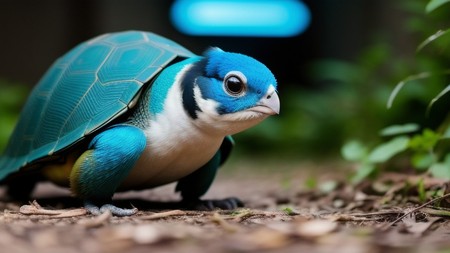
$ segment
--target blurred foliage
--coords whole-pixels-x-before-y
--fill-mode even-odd
[[[379,174],[383,169],[398,170],[411,169],[416,172],[424,172],[443,179],[450,179],[450,130],[449,97],[448,92],[450,88],[448,84],[450,73],[450,59],[448,48],[450,41],[449,30],[440,30],[442,25],[449,27],[450,16],[442,14],[450,12],[450,1],[432,0],[422,10],[428,16],[422,21],[414,21],[414,27],[423,32],[429,30],[425,24],[427,20],[441,21],[430,26],[431,30],[425,40],[419,44],[417,52],[418,56],[413,63],[417,63],[422,59],[432,62],[437,66],[433,68],[417,69],[415,74],[408,76],[399,82],[391,94],[388,105],[394,102],[394,107],[410,109],[396,100],[409,90],[411,82],[418,82],[428,91],[435,94],[423,101],[429,104],[426,108],[427,120],[438,124],[426,124],[426,122],[414,121],[410,124],[389,126],[381,131],[380,135],[384,137],[384,141],[374,147],[369,146],[361,141],[351,141],[344,145],[341,151],[344,158],[358,163],[358,169],[352,179],[355,184],[370,176]]]
[[[310,89],[292,88],[296,85],[287,86],[289,90],[282,90],[281,96],[282,102],[281,115],[270,118],[258,126],[237,136],[239,144],[243,142],[248,151],[260,153],[268,152],[275,155],[281,155],[333,157],[339,156],[340,147],[353,138],[362,141],[365,147],[374,147],[383,137],[377,134],[380,129],[393,124],[402,124],[413,122],[422,128],[434,129],[440,125],[448,112],[449,103],[435,103],[427,118],[427,107],[431,99],[442,90],[449,78],[444,74],[432,74],[446,72],[450,58],[445,56],[445,51],[450,41],[444,36],[437,41],[425,46],[420,53],[396,47],[392,41],[394,36],[383,30],[373,32],[373,42],[366,47],[354,61],[347,61],[336,59],[320,59],[311,63],[308,70],[314,87]],[[397,2],[397,8],[406,13],[403,24],[400,24],[407,38],[403,38],[411,45],[418,45],[438,29],[449,21],[448,9],[435,5],[430,15],[425,12],[427,0],[405,0]],[[393,106],[387,111],[388,99],[395,85],[413,73],[424,73],[430,73],[426,78],[412,78],[396,97]],[[366,172],[371,171],[366,163]]]
[[[449,2],[450,2],[450,0],[432,0],[430,1],[429,1],[426,7],[426,12],[429,13],[440,7]]]
[[[18,116],[29,90],[26,86],[21,84],[15,83],[5,80],[0,80],[0,117],[1,121],[0,126],[0,154],[5,147],[11,133],[18,119]]]

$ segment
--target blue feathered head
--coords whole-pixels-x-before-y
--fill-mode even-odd
[[[203,99],[215,101],[217,104],[217,112],[220,114],[228,114],[240,112],[254,108],[267,107],[264,111],[270,114],[272,109],[272,114],[279,112],[279,104],[278,97],[276,93],[277,82],[273,74],[265,65],[251,57],[242,54],[226,52],[216,48],[211,48],[204,53],[204,75],[196,80],[196,83],[200,89],[201,93]]]

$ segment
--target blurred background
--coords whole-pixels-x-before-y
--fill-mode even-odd
[[[381,0],[377,1],[355,0],[317,0],[287,1],[298,3],[303,13],[295,22],[300,22],[303,28],[292,34],[274,35],[269,32],[257,35],[251,33],[190,35],[177,26],[179,13],[172,13],[177,1],[161,0],[42,0],[38,1],[16,0],[3,0],[0,5],[0,151],[4,147],[24,100],[31,89],[56,58],[63,54],[79,43],[102,33],[127,30],[140,30],[151,31],[171,39],[200,55],[208,46],[217,46],[227,51],[234,51],[250,55],[265,63],[274,73],[278,80],[282,108],[279,116],[269,118],[258,126],[236,136],[239,152],[256,156],[264,156],[297,158],[338,157],[341,145],[352,138],[362,139],[369,143],[377,141],[379,128],[395,123],[419,122],[431,126],[439,124],[442,117],[426,117],[425,112],[429,100],[448,84],[447,76],[430,77],[424,85],[418,80],[400,93],[392,109],[386,110],[386,103],[390,93],[396,84],[409,75],[424,71],[436,71],[448,65],[448,58],[438,54],[440,49],[432,49],[424,53],[416,54],[417,45],[441,27],[448,27],[448,9],[438,10],[431,16],[425,13],[426,0]],[[445,114],[446,105],[437,104],[431,114]],[[272,0],[279,3],[285,0]]]

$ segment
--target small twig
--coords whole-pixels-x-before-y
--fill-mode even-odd
[[[211,222],[212,221],[223,227],[226,231],[233,233],[238,231],[239,229],[237,226],[233,225],[228,222],[217,212],[215,212],[211,218]]]
[[[76,208],[78,209],[62,210],[61,209],[61,213],[56,215],[49,216],[49,218],[68,218],[80,216],[83,216],[87,214],[87,210],[84,208]]]
[[[57,215],[61,214],[61,211],[59,210],[52,210],[39,208],[32,204],[30,205],[24,205],[20,207],[19,211],[21,214],[28,215]]]
[[[34,200],[31,202],[29,203],[39,209],[42,209],[42,206],[35,200]]]
[[[25,205],[21,206],[19,211],[21,214],[28,215],[46,215],[50,218],[66,218],[85,215],[88,212],[83,208],[74,209],[70,209],[64,210],[66,209],[58,210],[51,210],[43,208],[38,204],[36,200],[35,200],[28,205]]]
[[[171,210],[171,211],[156,213],[150,215],[144,216],[139,217],[139,219],[144,220],[152,220],[164,218],[172,216],[182,216],[187,214],[186,212],[179,210]]]
[[[423,204],[416,208],[412,209],[392,222],[386,225],[381,227],[381,230],[387,230],[387,229],[407,216],[425,207],[428,205],[440,200],[442,200],[448,197],[450,197],[450,193],[448,193],[444,195],[431,200]]]
[[[355,216],[347,214],[341,214],[339,215],[330,215],[332,216],[328,219],[331,221],[370,221],[376,221],[381,219],[384,217],[373,217]]]
[[[385,210],[387,211],[382,211],[366,213],[350,213],[349,215],[355,216],[358,217],[378,216],[394,214],[404,213],[402,211],[398,210],[399,211],[393,210]]]
[[[428,208],[424,208],[422,211],[425,213],[436,216],[441,216],[441,217],[445,216],[446,217],[450,217],[450,211],[448,210],[440,209]]]
[[[244,220],[249,218],[255,215],[251,210],[246,210],[233,217],[233,221],[238,223],[244,221]]]

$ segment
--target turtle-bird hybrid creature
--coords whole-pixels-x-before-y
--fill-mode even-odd
[[[59,185],[69,187],[74,195],[83,200],[86,208],[91,214],[99,214],[108,210],[119,216],[133,215],[138,210],[117,207],[112,204],[112,197],[116,191],[147,189],[178,181],[176,188],[186,204],[202,204],[209,208],[235,208],[243,204],[236,198],[217,200],[200,200],[211,184],[220,165],[227,159],[233,145],[232,135],[257,124],[270,115],[278,114],[280,107],[276,79],[269,69],[257,60],[242,54],[226,52],[218,48],[210,48],[200,57],[176,43],[153,33],[138,31],[126,31],[102,35],[80,44],[61,57],[52,65],[33,90],[26,103],[4,153],[0,158],[0,181],[8,187],[10,197],[27,198],[37,181],[48,180]]]

